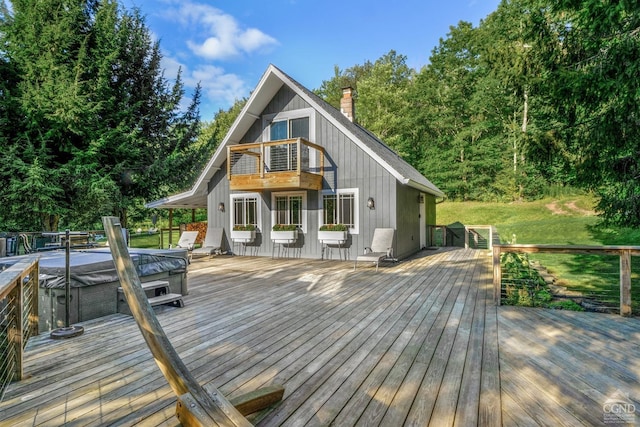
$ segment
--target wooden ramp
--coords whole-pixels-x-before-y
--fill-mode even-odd
[[[601,398],[619,388],[638,398],[639,320],[603,315],[496,307],[491,303],[491,266],[486,251],[452,250],[424,251],[415,258],[395,264],[359,268],[354,272],[352,262],[244,257],[222,257],[193,261],[189,274],[190,293],[183,308],[159,307],[154,311],[177,352],[200,384],[213,384],[230,398],[275,383],[285,385],[284,400],[271,411],[249,420],[259,426],[364,426],[437,425],[450,426],[545,425],[589,425],[603,415]],[[115,315],[84,323],[85,335],[66,341],[53,341],[43,334],[29,341],[24,373],[30,377],[10,387],[0,407],[0,425],[107,425],[176,426],[175,396],[158,370],[131,316]],[[578,397],[576,390],[599,390],[590,400]]]

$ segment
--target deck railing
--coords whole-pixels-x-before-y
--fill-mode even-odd
[[[492,246],[499,243],[499,236],[496,230],[495,226],[487,225],[466,225],[459,228],[449,227],[445,225],[428,225],[427,230],[431,244],[434,246],[461,246],[464,244],[464,248],[481,249],[487,249],[491,250]],[[462,231],[465,236],[459,236],[453,237],[458,230]]]
[[[501,305],[502,291],[502,274],[501,255],[504,253],[541,253],[564,254],[584,254],[604,256],[607,255],[619,256],[619,311],[621,316],[628,316],[632,314],[632,302],[631,284],[632,280],[631,265],[631,256],[640,256],[640,246],[592,246],[570,245],[549,245],[515,244],[505,245],[493,244],[493,270],[494,300],[497,305]]]
[[[261,143],[247,143],[228,146],[229,176],[256,174],[262,175],[272,172],[292,171],[316,173],[322,173],[324,158],[324,152],[323,148],[302,138],[282,140]]]
[[[23,351],[29,338],[38,333],[38,282],[39,264],[37,256],[31,256],[0,272],[0,402],[2,399],[7,385],[13,381],[21,380],[23,376]]]

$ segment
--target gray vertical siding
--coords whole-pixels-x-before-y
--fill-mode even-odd
[[[396,240],[395,245],[396,255],[400,257],[407,256],[419,250],[418,191],[400,184],[394,177],[343,133],[320,114],[316,113],[315,135],[310,138],[315,143],[324,147],[326,152],[323,189],[332,189],[359,188],[358,210],[359,214],[359,233],[350,235],[349,254],[351,260],[363,252],[365,247],[370,245],[374,229],[380,227],[390,227],[396,229]],[[224,227],[230,249],[232,243],[228,237],[231,218],[230,193],[225,166],[215,174],[209,185],[208,208],[209,226]],[[321,205],[321,193],[316,191],[307,191],[307,229],[299,250],[300,256],[307,258],[321,258],[321,246],[317,238]],[[283,86],[263,111],[262,115],[307,108],[308,104],[287,87]],[[262,223],[260,227],[262,234],[258,241],[258,255],[271,256],[273,247],[268,235],[271,228],[271,192],[266,191],[262,193]],[[257,119],[250,129],[242,138],[241,142],[261,142],[262,128],[262,119]],[[376,207],[373,211],[366,207],[368,197],[374,198]],[[217,210],[218,202],[225,202],[225,212],[221,213]]]

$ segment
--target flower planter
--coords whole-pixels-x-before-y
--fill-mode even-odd
[[[270,236],[271,240],[277,243],[283,244],[292,243],[297,240],[298,230],[282,231],[272,231]]]
[[[231,240],[238,242],[249,243],[254,241],[256,236],[256,230],[231,230]]]
[[[319,230],[318,233],[318,240],[319,240],[325,243],[340,243],[346,241],[347,237],[347,231],[333,231]]]

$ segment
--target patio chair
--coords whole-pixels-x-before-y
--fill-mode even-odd
[[[193,251],[195,243],[198,235],[198,231],[184,231],[181,235],[177,244],[171,248],[179,248],[186,249],[189,251]]]
[[[178,242],[175,246],[170,246],[170,249],[177,249],[179,248],[188,250],[188,259],[190,262],[192,252],[194,248],[195,242],[198,235],[198,231],[184,231],[181,235]]]
[[[393,244],[395,232],[394,228],[376,228],[373,235],[372,242],[370,247],[365,247],[365,254],[357,256],[354,265],[354,270],[355,270],[359,261],[364,262],[370,262],[376,264],[376,273],[380,262],[386,260],[390,260],[397,261],[393,257]]]
[[[193,256],[207,255],[211,257],[212,255],[221,253],[222,249],[223,232],[224,230],[223,228],[219,228],[209,227],[207,230],[204,241],[201,247],[193,250],[192,253]]]

